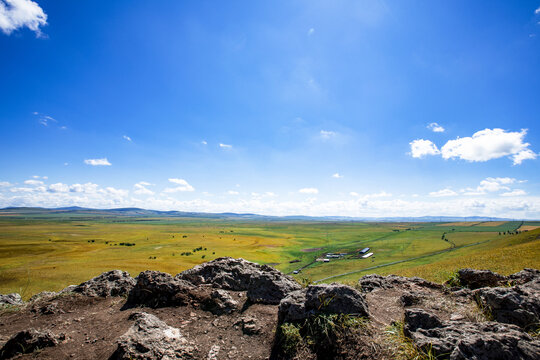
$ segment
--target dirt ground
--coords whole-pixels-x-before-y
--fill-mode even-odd
[[[210,352],[217,353],[216,359],[265,359],[269,357],[277,321],[277,306],[256,304],[248,307],[241,313],[220,316],[189,306],[153,309],[149,308],[136,308],[121,310],[125,302],[124,298],[115,297],[109,298],[93,298],[73,294],[59,297],[53,300],[58,310],[53,314],[40,314],[40,309],[51,301],[42,300],[17,311],[13,310],[4,310],[0,312],[0,347],[17,332],[31,328],[65,335],[65,339],[58,346],[46,348],[32,354],[21,355],[13,359],[107,359],[116,350],[116,340],[128,330],[132,323],[128,318],[131,313],[141,311],[153,314],[171,326],[179,328],[184,336],[197,347],[197,358],[207,359]],[[261,328],[260,334],[244,335],[241,326],[235,324],[242,317],[254,317]],[[245,299],[245,294],[235,293],[239,300]]]

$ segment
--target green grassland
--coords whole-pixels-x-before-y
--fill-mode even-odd
[[[69,217],[53,214],[49,216],[9,215],[0,216],[0,293],[19,292],[26,298],[42,290],[58,290],[70,284],[77,284],[107,270],[116,269],[126,270],[135,276],[141,271],[151,269],[175,274],[200,263],[224,256],[241,257],[254,262],[269,264],[286,273],[302,268],[302,273],[293,276],[315,281],[342,274],[351,273],[324,281],[353,281],[368,273],[414,275],[441,282],[458,268],[469,266],[509,273],[528,267],[540,268],[540,228],[515,235],[501,234],[508,231],[514,232],[522,225],[537,225],[533,222],[463,223],[392,223],[226,220],[218,219],[115,216],[100,216],[93,214]],[[314,261],[328,252],[348,253],[341,259],[333,259],[328,264]],[[368,259],[359,259],[358,250],[369,246],[375,255]]]

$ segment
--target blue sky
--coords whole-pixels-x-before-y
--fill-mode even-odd
[[[104,208],[131,206],[158,209],[217,212],[228,211],[283,215],[293,214],[366,216],[477,215],[540,218],[539,147],[540,61],[540,1],[236,1],[228,2],[192,1],[54,1],[0,0],[0,206],[86,206]]]

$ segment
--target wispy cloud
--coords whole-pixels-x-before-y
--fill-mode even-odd
[[[37,186],[45,184],[44,183],[44,182],[39,180],[31,179],[32,180],[28,180],[24,181],[24,184],[29,185]]]
[[[124,139],[130,142],[132,141],[131,137],[127,136],[128,135],[123,135],[123,139]]]
[[[323,140],[327,140],[333,138],[337,136],[337,132],[333,131],[325,130],[320,130],[320,136]]]
[[[154,193],[153,191],[147,188],[147,186],[149,186],[154,185],[148,182],[142,181],[135,184],[134,185],[134,193],[140,195],[153,195]]]
[[[208,144],[206,140],[202,140],[201,143],[203,145],[207,145]]]
[[[29,0],[0,0],[0,28],[5,34],[9,35],[14,31],[26,27],[35,32],[38,37],[43,35],[40,29],[41,26],[47,25],[47,16],[42,9],[36,2]]]
[[[315,33],[315,29],[314,28],[310,28],[307,33],[308,33],[309,36],[313,35]]]
[[[13,185],[9,182],[5,181],[0,181],[0,187],[8,187]]]
[[[538,14],[536,15],[540,14],[540,7],[539,7],[535,10],[535,14]]]
[[[345,177],[344,176],[338,173],[334,173],[332,176],[332,178],[337,178],[337,179],[341,178]]]
[[[299,190],[299,193],[306,194],[318,194],[319,192],[320,191],[316,188],[303,188]]]
[[[84,162],[85,164],[95,166],[110,166],[112,165],[108,160],[107,158],[102,158],[100,159],[85,159]]]
[[[239,195],[239,192],[238,191],[230,190],[226,192],[228,193],[226,194],[231,195]]]
[[[506,197],[521,196],[527,195],[527,194],[524,190],[520,189],[516,189],[514,190],[500,194],[500,196]]]
[[[169,181],[170,182],[179,186],[164,189],[165,194],[166,193],[185,192],[191,192],[195,190],[194,187],[189,184],[186,180],[177,178],[170,178]]]
[[[429,193],[429,196],[432,197],[445,197],[454,196],[458,195],[458,193],[452,190],[447,188],[448,189],[443,189],[438,191],[432,192]]]
[[[219,143],[219,147],[223,149],[232,149],[233,146],[229,144]]]
[[[433,131],[434,132],[444,132],[445,130],[445,128],[437,123],[435,122],[428,124],[427,128]]]

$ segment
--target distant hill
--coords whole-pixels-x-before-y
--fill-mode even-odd
[[[262,215],[250,213],[234,213],[230,212],[222,213],[215,213],[172,211],[151,210],[139,208],[128,208],[96,209],[73,206],[71,207],[50,208],[30,207],[9,207],[0,209],[0,213],[4,216],[11,215],[45,216],[50,215],[87,216],[109,216],[154,217],[202,218],[207,219],[251,220],[268,221],[329,221],[344,222],[349,221],[372,222],[449,222],[472,221],[478,222],[483,221],[509,221],[514,219],[506,218],[474,216],[470,217],[448,216],[397,217],[357,217],[335,216],[305,216],[301,215],[285,216],[276,216]]]

